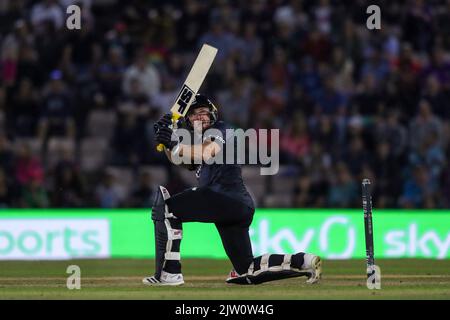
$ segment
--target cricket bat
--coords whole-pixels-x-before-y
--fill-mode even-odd
[[[218,49],[204,43],[187,77],[180,91],[175,100],[175,102],[171,109],[172,117],[172,122],[176,122],[180,117],[184,117],[187,113],[207,74],[214,60]],[[158,152],[162,152],[164,149],[164,144],[160,144],[156,147]]]

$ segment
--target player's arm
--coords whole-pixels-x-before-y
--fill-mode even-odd
[[[192,167],[192,163],[198,163],[203,161],[207,161],[216,155],[221,150],[221,146],[217,143],[211,140],[207,140],[201,145],[188,145],[178,144],[170,148],[165,147],[165,153],[168,159],[173,163],[172,158],[176,154],[178,154],[178,157],[186,158],[188,164],[180,164],[188,169]]]
[[[219,144],[215,142],[210,140],[206,140],[202,145],[185,145],[179,144],[173,148],[170,153],[170,158],[172,154],[178,153],[179,157],[188,157],[190,163],[197,163],[200,161],[207,161],[213,157],[220,152],[221,148]]]

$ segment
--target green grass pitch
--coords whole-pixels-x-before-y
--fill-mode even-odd
[[[375,261],[381,269],[381,290],[367,290],[365,279],[365,261],[361,260],[324,261],[324,273],[321,283],[314,285],[307,285],[304,277],[283,280],[252,286],[228,285],[224,281],[231,266],[227,260],[183,259],[182,264],[186,283],[179,287],[154,287],[144,286],[141,281],[144,276],[150,275],[153,268],[153,261],[147,260],[113,259],[109,260],[34,261],[0,261],[0,299],[191,299],[247,299],[251,300],[264,299],[419,299],[450,299],[450,260],[420,260],[404,259]],[[78,265],[81,269],[81,290],[68,290],[66,286],[67,276],[66,270],[69,265]]]

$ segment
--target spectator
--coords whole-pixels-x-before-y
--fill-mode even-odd
[[[388,63],[393,63],[398,57],[400,53],[401,44],[400,43],[401,39],[400,38],[400,30],[394,23],[386,26],[381,30],[384,34],[383,33],[384,38],[382,47],[383,49],[383,56],[384,54]]]
[[[137,166],[141,162],[144,150],[143,149],[142,133],[137,124],[136,115],[128,114],[119,120],[112,140],[113,152],[113,163],[120,166],[129,165]]]
[[[98,63],[101,56],[101,48],[89,24],[84,23],[82,29],[69,32],[69,38],[65,47],[67,52],[69,61],[73,63],[76,68],[77,72],[76,78],[80,81],[84,80],[90,77],[90,72],[93,67],[99,67]]]
[[[34,87],[39,87],[44,80],[42,75],[43,73],[42,67],[40,66],[37,53],[33,46],[22,46],[19,54],[19,58],[17,64],[17,82],[27,79],[31,81]]]
[[[441,119],[450,120],[450,110],[449,106],[450,96],[450,90],[444,91],[437,77],[431,74],[427,79],[426,83],[426,87],[424,91],[423,99],[429,102],[432,108],[432,112],[437,116],[441,118]]]
[[[159,72],[152,64],[148,63],[146,58],[143,53],[139,53],[136,57],[133,65],[127,68],[125,72],[122,85],[122,89],[125,94],[130,94],[132,90],[131,88],[133,79],[137,79],[137,80],[140,85],[140,93],[145,94],[151,99],[160,92],[161,83],[160,76]]]
[[[418,1],[413,1],[411,6],[408,7],[408,11],[405,19],[403,27],[404,33],[404,39],[409,42],[413,44],[415,50],[417,50],[420,52],[425,52],[429,48],[433,47],[434,37],[433,18],[432,13],[429,6],[422,0]]]
[[[439,11],[437,13],[437,18],[436,16],[437,23],[437,27],[436,29],[440,30],[440,32],[436,37],[436,43],[442,43],[442,45],[446,50],[450,50],[450,40],[449,38],[444,36],[450,34],[450,21],[448,18],[448,14],[450,11],[450,1],[447,0],[445,5],[443,5]]]
[[[319,5],[314,9],[314,13],[316,25],[317,28],[321,33],[328,34],[331,32],[331,26],[332,28],[331,20],[332,10],[330,6],[329,0],[321,0],[320,2],[319,0]]]
[[[185,57],[179,52],[174,50],[170,52],[167,58],[167,63],[165,66],[162,76],[163,81],[162,82],[162,86],[166,82],[172,83],[172,86],[179,88],[184,82],[186,74],[185,67],[184,69],[185,64],[183,58]]]
[[[442,124],[440,120],[433,114],[429,102],[425,100],[421,100],[419,103],[419,110],[416,117],[410,122],[410,134],[409,132],[410,140],[410,146],[413,151],[417,151],[428,140],[430,136],[434,134],[438,137],[438,143],[442,145]]]
[[[296,119],[286,133],[281,135],[280,142],[280,151],[283,152],[286,159],[289,163],[298,163],[303,157],[309,153],[310,145],[310,138],[307,129],[307,125],[305,119],[300,114]]]
[[[14,23],[8,26],[8,31],[10,31],[11,25],[13,25],[13,29],[10,33],[5,36],[3,43],[4,47],[11,47],[19,51],[21,47],[31,47],[35,44],[34,39],[35,35],[31,31],[27,22],[23,19],[17,19]]]
[[[376,181],[376,206],[382,208],[393,208],[397,206],[396,202],[401,191],[402,168],[392,151],[390,144],[385,141],[381,141],[376,146],[376,152],[373,163],[373,168],[375,176],[374,181]]]
[[[328,151],[323,149],[321,145],[316,141],[311,144],[311,152],[301,160],[304,167],[305,172],[311,177],[313,184],[317,184],[323,186],[323,191],[326,191],[328,182],[328,178],[331,172],[332,166],[332,159]]]
[[[342,30],[337,36],[338,40],[336,41],[341,44],[345,56],[350,58],[353,63],[355,67],[354,71],[354,75],[359,75],[361,65],[363,62],[364,57],[363,56],[362,39],[358,33],[357,28],[352,19],[348,18],[344,19]]]
[[[438,190],[441,174],[443,171],[445,163],[445,156],[443,148],[439,142],[439,138],[435,132],[432,132],[423,142],[416,150],[411,152],[409,159],[412,166],[424,166],[427,170],[429,176],[430,182],[431,187],[436,191]]]
[[[358,192],[357,185],[354,180],[350,172],[347,167],[344,163],[340,162],[335,167],[335,177],[331,180],[331,184],[329,189],[327,202],[329,206],[334,207],[338,207],[343,208],[356,206],[356,202],[358,201]]]
[[[44,96],[42,108],[40,114],[40,118],[38,130],[38,135],[41,141],[45,142],[52,136],[75,137],[76,129],[74,119],[74,112],[72,106],[71,99],[65,88],[64,82],[62,80],[62,73],[58,70],[56,70],[51,73],[51,79],[49,83],[48,93]]]
[[[108,209],[120,207],[123,203],[124,199],[124,194],[123,190],[118,183],[115,176],[112,172],[106,171],[103,176],[101,183],[97,186],[95,191],[96,201],[96,205],[101,208],[108,208]]]
[[[121,97],[121,100],[119,104],[118,109],[119,114],[131,114],[137,116],[147,113],[149,108],[149,99],[147,95],[143,91],[142,84],[140,83],[138,78],[131,78],[130,83],[129,91]]]
[[[284,112],[285,110],[288,97],[288,89],[290,85],[291,79],[291,71],[289,67],[286,52],[281,48],[277,46],[274,50],[274,55],[272,61],[268,63],[265,73],[265,78],[267,79],[266,88],[267,94],[275,108],[280,112]]]
[[[329,140],[332,144],[333,148],[329,148],[337,155],[342,154],[341,149],[342,151],[347,144],[347,139],[351,132],[353,117],[348,115],[348,113],[345,107],[339,108],[332,124],[333,126],[333,130],[328,132],[334,135],[334,140]],[[352,116],[360,117],[359,113]]]
[[[335,46],[333,50],[332,56],[332,60],[330,66],[332,71],[335,75],[335,83],[334,85],[338,92],[342,92],[347,98],[351,96],[353,92],[354,88],[353,77],[354,65],[350,58],[345,56],[344,53],[343,48],[339,46]]]
[[[400,206],[404,208],[433,208],[435,204],[434,201],[429,176],[426,170],[423,166],[417,166],[412,170],[412,174],[405,182],[403,188],[403,192],[400,199]]]
[[[33,154],[31,149],[28,144],[25,143],[18,146],[14,162],[15,166],[15,177],[20,186],[24,187],[28,186],[32,188],[29,190],[35,190],[34,187],[40,186],[44,181],[45,174],[41,163],[39,159]]]
[[[361,92],[354,96],[354,103],[356,104],[361,115],[366,116],[373,116],[381,111],[379,107],[382,102],[382,99],[380,91],[377,87],[375,77],[373,74],[369,73],[365,75],[365,76],[362,82],[362,88],[358,91]]]
[[[319,73],[316,67],[315,61],[309,56],[305,56],[301,61],[300,66],[296,75],[296,79],[307,95],[312,98],[317,96],[319,91],[321,88],[321,81]]]
[[[320,142],[324,149],[328,150],[329,152],[333,152],[335,141],[336,143],[336,136],[335,127],[330,116],[325,115],[321,115],[319,111],[317,116],[315,115],[311,116],[309,125],[312,137],[316,142]]]
[[[7,91],[5,87],[1,86],[0,87],[0,129],[4,130],[2,120],[4,120],[5,117],[8,112],[9,112],[7,104]]]
[[[314,193],[311,187],[311,181],[309,177],[310,176],[304,175],[300,177],[294,189],[294,201],[293,206],[296,207],[304,208],[305,207],[309,207],[313,205],[314,201],[313,199]]]
[[[42,183],[42,179],[37,176],[36,177],[32,177],[30,181],[26,184],[22,190],[21,205],[25,208],[48,208],[50,204],[48,194],[45,188]]]
[[[61,29],[63,26],[65,21],[63,12],[61,7],[58,5],[57,0],[43,0],[43,1],[36,3],[33,7],[31,11],[31,21],[34,27],[39,29],[42,22],[47,21],[51,21],[56,29]]]
[[[250,123],[249,126],[252,127],[258,127],[267,120],[275,118],[282,111],[277,108],[281,105],[275,104],[272,100],[267,94],[265,90],[262,86],[256,86],[252,91],[252,98],[250,106],[250,113],[253,117],[249,118]],[[261,127],[264,128],[264,126]]]
[[[257,34],[257,27],[255,23],[246,21],[243,26],[243,32],[240,50],[240,63],[238,69],[243,72],[246,72],[256,77],[258,76],[259,72],[258,68],[260,67],[263,62],[263,43],[261,39]]]
[[[203,23],[208,20],[208,13],[198,0],[189,0],[183,2],[183,9],[181,12],[181,16],[176,22],[177,33],[179,36],[179,48],[182,48],[188,51],[195,50],[198,40],[207,29],[207,24]]]
[[[405,114],[408,118],[413,116],[415,112],[417,100],[419,99],[420,87],[419,77],[423,67],[421,61],[416,57],[410,43],[404,43],[402,47],[398,61],[394,61],[393,70],[389,80],[395,80],[395,85],[390,84],[389,90],[396,90],[397,92],[390,97],[392,104],[396,104],[400,106],[403,114]]]
[[[308,34],[307,37],[300,47],[302,53],[305,55],[311,56],[314,60],[320,63],[325,63],[329,62],[330,58],[331,48],[331,44],[330,40],[328,36],[320,32],[317,28],[313,28]]]
[[[275,87],[276,88],[287,88],[290,83],[290,77],[289,62],[287,58],[286,51],[280,47],[276,47],[273,51],[273,56],[271,60],[267,63],[266,74],[264,78],[267,79],[266,87],[270,90]]]
[[[230,34],[226,30],[224,25],[224,21],[218,20],[212,20],[211,23],[210,29],[199,39],[198,44],[207,43],[214,47],[218,49],[215,63],[219,69],[223,66],[223,62],[226,61],[231,53],[231,49],[232,45],[231,41],[232,39]]]
[[[130,207],[144,208],[148,208],[152,206],[154,198],[154,194],[155,190],[151,175],[147,172],[145,172],[140,175],[139,184],[132,194],[129,204]]]
[[[404,153],[408,145],[408,133],[405,127],[400,123],[399,118],[399,110],[393,109],[388,111],[387,119],[379,121],[375,125],[374,135],[375,135],[374,139],[382,142],[386,142],[389,144],[390,152],[395,158],[401,157]]]
[[[16,137],[32,137],[36,135],[37,131],[36,121],[35,120],[39,114],[37,93],[32,83],[29,79],[25,78],[20,81],[18,91],[13,98],[13,102],[15,107],[11,112],[11,118],[10,122],[13,126],[13,131]]]
[[[71,161],[63,160],[56,165],[54,176],[53,194],[52,201],[52,206],[65,208],[72,207],[83,207],[85,204],[85,198],[86,198],[84,182],[82,177],[78,169]]]
[[[350,171],[354,176],[358,176],[361,172],[364,164],[369,164],[370,160],[365,150],[364,143],[361,137],[357,136],[351,140],[350,145],[348,151],[344,156],[342,160],[345,164],[346,163]]]
[[[110,29],[106,33],[105,31],[104,40],[105,45],[109,48],[116,47],[123,49],[124,56],[129,57],[132,51],[132,43],[131,35],[129,32],[127,24],[120,20],[113,23]]]
[[[231,90],[225,90],[219,93],[217,101],[218,101],[218,107],[220,110],[220,115],[224,120],[229,122],[234,125],[241,128],[246,128],[248,127],[250,103],[251,99],[250,95],[250,91],[245,79],[239,79],[233,82]]]
[[[327,186],[320,182],[316,184],[309,175],[305,174],[300,176],[294,188],[293,192],[294,196],[293,207],[297,207],[302,208],[307,207],[322,207],[326,205],[324,193],[327,189],[326,188]]]
[[[346,102],[345,97],[341,93],[336,90],[336,85],[333,74],[325,75],[322,80],[323,84],[323,89],[319,91],[315,99],[318,106],[324,114],[331,115],[335,115],[339,109],[345,106]]]
[[[0,168],[2,169],[6,172],[11,172],[13,171],[14,163],[14,153],[12,148],[11,143],[5,134],[0,133]]]
[[[428,76],[433,75],[437,78],[442,87],[446,89],[450,89],[450,62],[448,58],[447,59],[443,49],[439,47],[435,47],[433,51],[431,57],[431,61],[429,65],[424,68],[423,72],[422,79],[426,80]]]
[[[173,104],[176,98],[178,93],[181,86],[176,86],[174,79],[168,79],[162,82],[162,88],[161,92],[155,95],[152,100],[151,103],[154,115],[161,115],[167,112],[167,108]]]
[[[152,98],[151,103],[152,107],[161,114],[164,114],[167,110],[168,106],[172,105],[181,87],[185,80],[186,75],[184,67],[183,55],[179,52],[174,50],[175,51],[170,52],[167,58],[167,64],[164,66],[161,78],[162,78],[161,85],[161,91]]]
[[[361,72],[360,79],[364,79],[369,74],[373,76],[375,81],[375,86],[380,86],[386,78],[389,72],[389,66],[387,62],[382,56],[381,52],[375,49],[371,49],[368,54],[367,60],[362,66]]]
[[[7,44],[2,47],[0,61],[1,73],[1,77],[3,82],[6,87],[12,87],[16,81],[17,75],[18,51],[17,47],[10,43],[5,43]]]
[[[108,98],[108,102],[112,103],[119,97],[121,88],[122,78],[125,68],[123,60],[123,53],[121,47],[110,47],[108,54],[108,61],[104,63],[100,66],[99,74],[101,90],[104,95]]]
[[[300,85],[298,82],[294,82],[292,86],[292,90],[290,95],[288,96],[289,100],[287,102],[287,107],[285,111],[284,117],[290,117],[295,111],[297,109],[301,106],[302,111],[306,116],[310,116],[313,112],[314,104],[311,98]]]
[[[4,171],[1,167],[0,170],[0,209],[2,209],[12,207],[13,203],[13,194],[11,191],[6,178],[5,175]]]
[[[442,207],[446,208],[450,208],[450,197],[447,196],[450,194],[450,166],[447,159],[447,165],[443,172],[441,177],[442,185],[440,192],[440,199]],[[450,151],[450,150],[447,151],[447,155]],[[448,155],[447,158],[448,160]]]

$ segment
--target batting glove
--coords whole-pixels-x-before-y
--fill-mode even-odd
[[[155,135],[155,139],[157,144],[163,144],[169,151],[179,143],[180,142],[172,140],[172,138],[173,130],[170,128],[165,126],[161,126],[160,128],[159,126]]]

